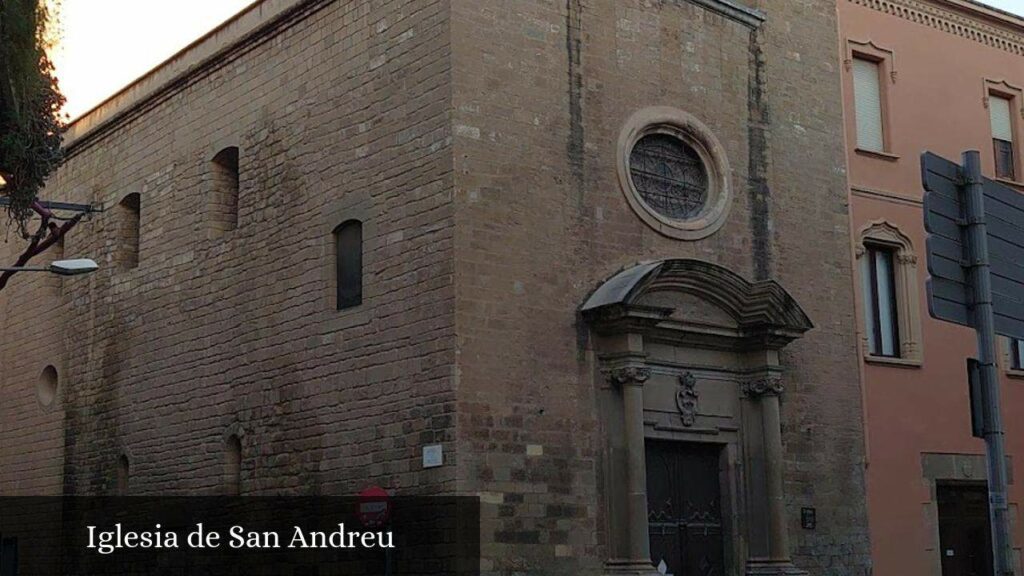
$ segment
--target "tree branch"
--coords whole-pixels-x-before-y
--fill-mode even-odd
[[[40,225],[36,232],[32,235],[28,246],[15,262],[12,267],[23,267],[34,257],[44,252],[63,238],[82,218],[86,214],[80,213],[60,225],[52,221],[54,214],[37,200],[31,204],[31,209],[41,217]],[[4,289],[10,278],[18,271],[6,271],[0,274],[0,290]]]

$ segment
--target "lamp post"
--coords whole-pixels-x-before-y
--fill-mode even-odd
[[[85,274],[93,272],[98,269],[98,264],[94,261],[90,259],[72,259],[68,260],[61,260],[55,261],[46,266],[38,267],[0,267],[0,272],[48,272],[63,276],[71,276]]]

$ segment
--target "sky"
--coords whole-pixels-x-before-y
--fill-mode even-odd
[[[52,55],[59,84],[67,99],[64,111],[73,119],[95,106],[250,4],[254,0],[62,0],[59,14],[60,42]]]
[[[980,0],[985,4],[1019,15],[1024,16],[1024,0]]]
[[[60,87],[68,100],[64,110],[72,120],[86,112],[228,18],[250,4],[254,0],[61,0],[60,23],[60,42],[53,56]],[[1024,0],[984,0],[987,4],[1024,16]]]

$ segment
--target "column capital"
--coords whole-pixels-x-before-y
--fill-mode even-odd
[[[761,377],[745,380],[741,382],[740,389],[743,395],[749,398],[756,398],[764,396],[779,396],[784,392],[784,387],[780,376],[776,375],[769,375]]]
[[[635,385],[642,386],[645,381],[649,379],[651,372],[650,368],[642,365],[629,365],[609,369],[604,373],[610,383],[622,386],[629,385]]]

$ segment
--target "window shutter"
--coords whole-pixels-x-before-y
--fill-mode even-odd
[[[989,105],[992,135],[994,139],[1002,140],[1008,142],[1013,142],[1011,104],[1009,99],[997,96],[990,96]]]
[[[864,316],[865,328],[868,345],[868,352],[873,355],[881,353],[876,344],[877,340],[877,335],[875,323],[876,315],[876,304],[874,295],[872,270],[874,257],[873,256],[873,251],[869,248],[865,254],[861,257],[861,272],[862,292],[864,308]]]
[[[880,69],[877,63],[867,60],[855,58],[853,62],[853,70],[857,144],[858,148],[879,152],[884,151],[880,82]]]
[[[895,312],[896,308],[895,295],[895,285],[893,275],[893,252],[886,250],[876,250],[877,290],[878,295],[877,308],[881,330],[881,354],[887,356],[898,356],[898,344]]]
[[[995,157],[996,177],[1013,180],[1015,177],[1015,171],[1013,149],[1013,143],[999,139],[993,139]]]

